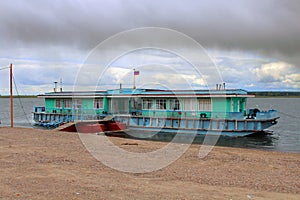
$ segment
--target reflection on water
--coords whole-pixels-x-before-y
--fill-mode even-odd
[[[268,133],[261,132],[256,134],[245,137],[238,137],[220,136],[216,144],[218,146],[223,146],[241,148],[247,148],[266,149],[275,150],[276,145],[275,144],[277,140],[278,142],[278,137],[269,133]],[[177,137],[177,141],[183,143],[191,141],[191,140],[188,135],[189,134],[180,134],[178,137],[178,134],[166,133],[162,133],[162,132],[154,134],[149,134],[152,136],[148,137],[133,137],[135,136],[144,134],[142,133],[134,133],[131,131],[124,136],[122,133],[121,135],[127,138],[141,139],[146,140],[158,141],[169,142],[174,142],[173,138],[174,140],[175,134]],[[205,135],[198,135],[193,139],[193,144],[203,144],[205,138],[208,139]],[[213,139],[212,137],[219,137],[217,136],[207,136],[212,138]],[[189,136],[192,137],[194,136]]]
[[[259,133],[258,134],[250,136],[244,137],[220,137],[217,143],[217,145],[222,146],[237,147],[241,148],[243,147],[250,148],[269,149],[274,149],[274,141],[278,140],[273,136],[269,134]]]
[[[248,107],[256,107],[257,104],[262,110],[277,109],[279,112],[280,119],[278,120],[278,124],[269,128],[273,132],[273,136],[269,136],[273,142],[273,146],[269,147],[277,151],[294,152],[300,153],[300,115],[299,111],[300,103],[300,99],[298,98],[250,98],[248,101]]]

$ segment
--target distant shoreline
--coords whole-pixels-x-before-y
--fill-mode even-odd
[[[37,95],[20,95],[18,96],[13,96],[13,98],[37,98]],[[10,96],[8,95],[1,96],[0,94],[0,98],[10,98]]]
[[[294,96],[296,95],[290,96],[267,96],[255,95],[255,98],[300,98],[300,96]]]
[[[253,95],[255,95],[256,98],[300,98],[300,92],[283,91],[249,91],[248,94]]]

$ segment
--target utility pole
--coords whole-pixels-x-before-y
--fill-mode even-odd
[[[12,87],[13,83],[13,75],[12,68],[12,64],[10,64],[10,118],[11,128],[15,127],[14,126],[13,113],[13,85]]]

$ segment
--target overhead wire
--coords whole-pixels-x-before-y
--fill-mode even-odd
[[[0,68],[0,70],[2,70],[10,68],[11,67],[2,67],[4,68]]]

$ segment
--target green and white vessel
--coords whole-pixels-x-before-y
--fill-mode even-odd
[[[38,96],[45,99],[45,107],[34,107],[33,117],[35,122],[40,125],[47,126],[59,126],[70,122],[75,123],[103,123],[104,119],[109,119],[126,125],[126,129],[143,133],[157,131],[159,132],[209,134],[232,136],[245,136],[264,131],[271,126],[276,124],[279,117],[276,110],[261,111],[257,108],[247,109],[246,105],[248,97],[255,97],[248,94],[246,90],[238,89],[192,90],[171,90],[149,89],[137,89],[122,88],[102,91],[58,92],[51,92]]]

